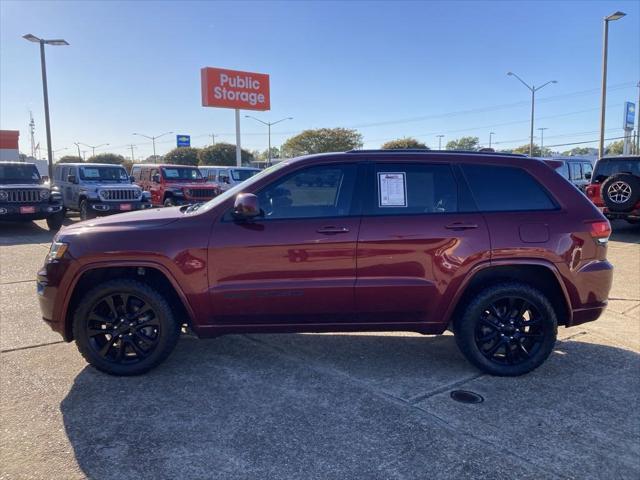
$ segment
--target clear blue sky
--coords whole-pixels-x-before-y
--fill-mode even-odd
[[[278,145],[289,136],[309,127],[357,127],[364,136],[365,147],[375,148],[388,139],[411,135],[437,148],[437,133],[446,134],[444,141],[464,135],[477,135],[485,145],[492,130],[499,147],[514,147],[528,142],[529,92],[506,71],[513,70],[530,83],[538,85],[554,78],[560,82],[539,92],[535,127],[545,127],[545,145],[596,139],[599,126],[599,97],[603,16],[622,9],[628,16],[610,25],[610,40],[607,136],[621,136],[623,101],[637,101],[640,76],[640,1],[432,2],[157,2],[18,2],[0,1],[0,128],[21,131],[21,151],[28,152],[28,111],[32,109],[36,120],[36,137],[44,147],[45,139],[38,46],[20,38],[25,33],[68,40],[70,47],[46,47],[54,149],[69,147],[76,141],[91,144],[111,143],[107,150],[129,155],[126,144],[137,143],[136,157],[145,157],[151,153],[151,144],[131,135],[133,131],[153,135],[168,131],[191,135],[194,147],[206,144],[214,132],[217,140],[234,143],[234,111],[200,107],[200,67],[213,66],[271,74],[271,112],[255,112],[256,117],[273,121],[290,115],[295,119],[274,127],[273,144]],[[243,148],[266,150],[266,131],[261,125],[243,118]],[[173,147],[176,138],[167,137],[157,144],[160,154]]]

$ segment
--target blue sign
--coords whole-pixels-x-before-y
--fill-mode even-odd
[[[177,147],[190,147],[190,135],[177,135],[176,137],[177,143]]]
[[[636,107],[634,103],[630,102],[625,102],[624,118],[623,125],[623,129],[628,130],[633,130],[635,121],[635,109]]]

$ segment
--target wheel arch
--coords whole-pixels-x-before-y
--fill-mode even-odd
[[[453,320],[457,317],[473,295],[482,289],[494,284],[506,281],[517,281],[530,285],[539,290],[549,299],[557,315],[558,325],[571,325],[572,311],[569,296],[558,270],[552,263],[536,260],[522,260],[514,263],[513,261],[502,263],[494,262],[481,265],[468,274],[459,290],[457,296],[448,309],[446,316],[447,324],[451,327]]]
[[[194,313],[184,293],[169,271],[161,265],[147,262],[128,262],[115,265],[111,263],[107,265],[88,265],[78,272],[70,288],[62,318],[64,319],[64,336],[66,341],[73,341],[73,330],[72,326],[74,313],[83,295],[100,283],[110,280],[122,278],[141,281],[157,290],[166,297],[177,318],[190,327],[193,323]]]

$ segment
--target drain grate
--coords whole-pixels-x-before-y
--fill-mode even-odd
[[[485,399],[480,395],[471,391],[459,390],[455,390],[450,393],[451,398],[456,401],[462,403],[473,404],[482,403]]]

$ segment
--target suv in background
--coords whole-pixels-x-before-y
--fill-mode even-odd
[[[250,178],[254,175],[260,172],[260,169],[252,167],[205,166],[200,166],[199,168],[203,176],[207,181],[215,184],[219,187],[221,191],[225,191]]]
[[[158,164],[133,165],[131,173],[133,179],[144,191],[149,192],[151,201],[154,206],[163,206],[168,207],[196,203],[205,202],[213,198],[220,193],[220,188],[215,185],[207,184],[199,169],[194,166]]]
[[[35,164],[20,162],[0,162],[0,221],[28,221],[45,219],[49,230],[58,230],[62,225],[64,218],[63,208],[60,196],[58,192],[50,190],[49,186],[45,186]]]
[[[204,204],[139,212],[116,219],[98,219],[93,225],[67,226],[54,238],[47,261],[36,277],[43,319],[67,341],[74,341],[87,362],[110,374],[127,375],[141,374],[162,362],[173,349],[184,326],[202,338],[242,332],[410,331],[438,335],[452,328],[460,350],[473,365],[490,374],[509,376],[524,374],[541,365],[554,349],[558,324],[568,327],[598,319],[606,307],[614,270],[606,258],[610,223],[586,197],[541,160],[518,155],[400,150],[355,151],[309,156],[277,164]],[[304,180],[312,177],[321,179],[311,186]]]
[[[573,158],[554,158],[553,161],[558,162],[558,166],[556,169],[560,175],[567,179],[583,192],[585,192],[593,173],[593,167],[591,162],[587,159]]]
[[[608,219],[624,219],[633,224],[640,223],[640,156],[621,156],[619,157],[604,157],[597,162],[592,177],[592,182],[586,189],[587,195]]]
[[[79,211],[81,220],[91,219],[97,216],[137,210],[151,207],[147,195],[137,186],[133,184],[124,167],[112,164],[66,163],[54,165],[53,182],[55,186],[61,193],[65,210],[72,210]]]

